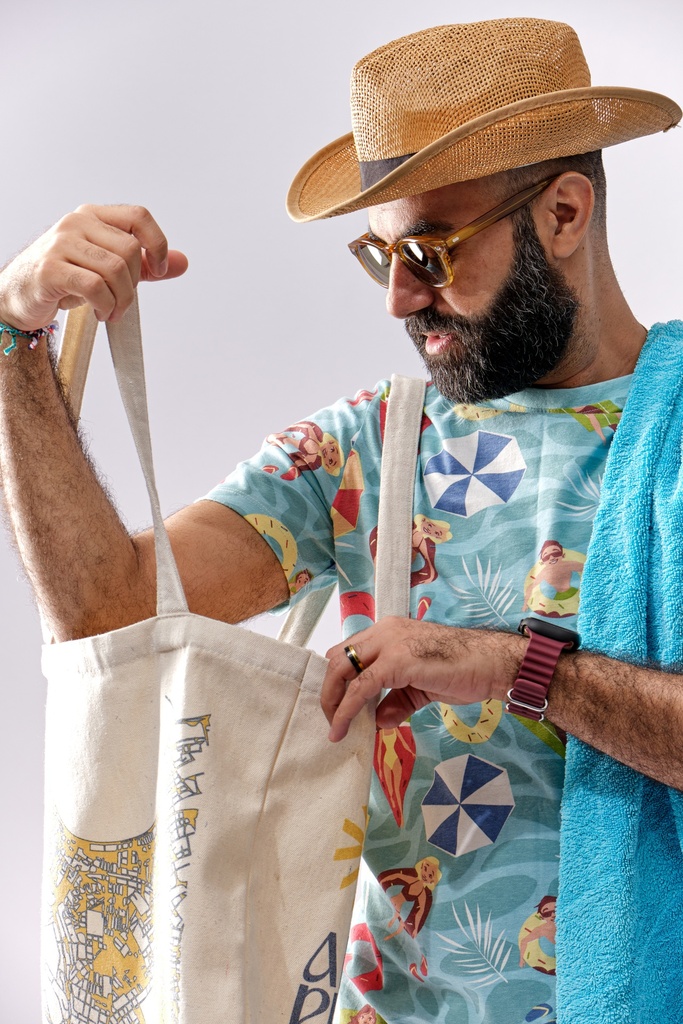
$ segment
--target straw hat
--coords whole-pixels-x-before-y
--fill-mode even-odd
[[[286,201],[289,215],[300,222],[342,214],[448,184],[558,157],[585,153],[673,127],[682,118],[680,106],[661,94],[620,87],[592,87],[589,70],[575,31],[566,24],[524,17],[435,27],[389,42],[359,61],[353,69],[351,85],[352,132],[329,144],[306,163],[293,181]]]

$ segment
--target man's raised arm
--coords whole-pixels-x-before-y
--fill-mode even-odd
[[[46,344],[31,350],[21,337],[7,357],[0,352],[0,482],[20,557],[48,624],[57,640],[75,639],[124,626],[155,614],[155,555],[151,532],[130,538],[84,451],[64,400]],[[49,324],[59,310],[90,302],[100,320],[117,321],[130,305],[138,281],[170,279],[184,273],[188,262],[181,252],[169,251],[165,237],[149,213],[139,206],[85,207],[69,214],[8,265],[0,275],[0,322],[28,333]],[[288,594],[286,579],[271,549],[249,524],[232,511],[209,500],[184,509],[167,522],[191,610],[216,618],[236,622],[280,603]]]

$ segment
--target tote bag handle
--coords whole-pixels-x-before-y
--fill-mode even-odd
[[[161,514],[153,466],[137,295],[134,301],[119,323],[107,325],[111,353],[120,392],[146,484],[153,520],[157,567],[157,616],[188,612],[187,602]],[[87,374],[98,324],[93,309],[87,305],[69,311],[58,359],[58,370],[73,417],[79,419]],[[52,640],[43,620],[43,632],[46,643]]]
[[[389,615],[408,616],[410,590],[409,583],[412,548],[413,497],[420,428],[424,403],[424,380],[394,374],[391,381],[381,469],[376,576],[377,619]],[[110,347],[119,386],[147,486],[153,517],[158,574],[157,615],[187,611],[187,604],[160,510],[152,461],[137,294],[135,301],[120,323],[109,327]],[[59,355],[59,370],[73,415],[77,419],[79,415],[98,322],[91,307],[83,306],[69,312]],[[299,646],[306,646],[331,596],[333,586],[309,593],[289,613],[279,635],[280,640]]]
[[[408,617],[410,600],[410,568],[412,557],[413,500],[420,431],[424,405],[425,382],[421,379],[392,375],[381,467],[375,590],[377,619],[387,616]],[[278,638],[299,646],[306,646],[334,590],[333,586],[310,593],[291,610]]]

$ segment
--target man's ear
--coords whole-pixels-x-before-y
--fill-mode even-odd
[[[547,253],[558,259],[567,259],[577,250],[584,238],[590,224],[595,202],[594,190],[591,182],[586,176],[577,172],[570,171],[562,174],[540,196],[534,212],[534,216],[538,233]]]

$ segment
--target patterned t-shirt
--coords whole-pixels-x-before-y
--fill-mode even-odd
[[[555,925],[559,847],[559,808],[563,777],[564,739],[552,725],[506,715],[498,701],[469,706],[428,705],[397,729],[379,731],[364,851],[365,860],[337,1008],[339,1021],[367,1024],[510,1024],[554,1021]],[[478,406],[452,406],[430,384],[427,388],[414,497],[411,617],[465,627],[514,630],[525,613],[551,618],[575,628],[582,574],[605,461],[631,381],[628,377],[570,390],[530,390]],[[293,596],[338,579],[345,638],[372,624],[374,613],[374,568],[381,454],[389,383],[383,382],[268,437],[262,449],[207,496],[237,510],[265,537],[282,563]]]

